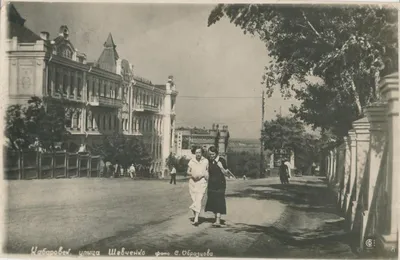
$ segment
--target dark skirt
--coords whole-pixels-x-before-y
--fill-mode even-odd
[[[210,179],[208,186],[208,190],[207,194],[208,196],[206,205],[205,210],[207,212],[211,212],[215,213],[226,214],[226,207],[225,192],[226,186],[225,179],[221,180],[222,179],[212,180]]]

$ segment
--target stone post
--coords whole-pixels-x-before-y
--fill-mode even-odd
[[[346,138],[345,136],[344,151],[344,170],[343,185],[341,205],[341,209],[344,214],[345,215],[347,211],[347,207],[349,199],[349,182],[351,171],[351,141],[349,136],[347,136]]]
[[[360,239],[360,248],[363,249],[364,247],[364,239],[367,234],[366,233],[367,224],[370,213],[370,209],[373,196],[379,171],[381,164],[385,143],[385,132],[384,132],[386,120],[385,115],[386,110],[385,106],[379,105],[373,105],[365,108],[365,114],[367,115],[369,123],[369,149],[366,170],[363,177],[365,180],[363,188],[362,195],[363,200],[361,201],[363,210],[362,215]]]
[[[368,189],[367,186],[362,187],[363,179],[368,176],[364,176],[367,168],[369,147],[370,135],[369,129],[370,125],[367,118],[365,117],[353,122],[353,127],[356,133],[356,172],[355,188],[356,190],[355,194],[356,196],[353,204],[352,215],[353,228],[354,226],[354,221],[359,221],[357,227],[361,228],[353,231],[359,232],[360,248],[363,248],[363,241],[360,240],[364,235],[363,230],[364,222],[365,224],[364,218],[365,212],[364,203],[362,199],[359,198],[365,198],[364,195],[367,190],[361,190],[361,188]],[[361,219],[355,219],[356,214],[357,210],[361,210]]]
[[[399,192],[399,178],[400,168],[399,164],[400,158],[400,152],[397,146],[399,143],[400,122],[399,122],[399,73],[394,73],[383,78],[380,84],[380,93],[382,97],[387,103],[387,115],[388,139],[387,178],[387,191],[389,202],[389,207],[390,207],[386,232],[380,237],[378,245],[390,253],[394,253],[396,252],[398,236],[398,222]]]
[[[350,143],[350,162],[349,191],[348,189],[349,198],[348,202],[346,206],[346,215],[348,222],[348,227],[350,231],[353,227],[354,215],[351,210],[356,207],[355,206],[354,204],[357,200],[354,194],[355,194],[355,189],[356,189],[355,185],[356,179],[357,162],[356,145],[356,134],[354,130],[350,130],[348,134],[349,135]]]

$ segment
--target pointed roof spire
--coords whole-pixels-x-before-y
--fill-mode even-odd
[[[107,48],[111,48],[115,49],[116,47],[116,45],[114,43],[113,38],[111,33],[109,33],[108,37],[105,43],[104,42],[104,47]]]
[[[103,69],[111,72],[116,73],[116,62],[119,58],[119,56],[116,50],[116,46],[114,43],[111,33],[109,33],[108,37],[105,43],[104,44],[104,49],[97,62],[96,65],[97,66]]]

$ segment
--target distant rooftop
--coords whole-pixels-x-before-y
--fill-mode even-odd
[[[150,84],[148,85],[153,85],[153,83],[149,80],[145,78],[141,77],[137,75],[135,75],[133,76],[134,80],[139,81],[143,83]]]

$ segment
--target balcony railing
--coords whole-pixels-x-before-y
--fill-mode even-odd
[[[159,112],[161,110],[156,106],[152,105],[148,105],[144,104],[143,107],[145,111],[155,112]]]
[[[143,105],[135,105],[133,109],[135,111],[139,112],[143,112],[144,110]]]
[[[50,94],[50,96],[49,97],[57,99],[62,99],[75,102],[84,102],[82,96],[76,96],[72,94],[68,94],[64,93],[60,94],[61,93],[53,93],[55,94]]]
[[[118,107],[122,107],[123,104],[121,100],[113,98],[105,97],[99,96],[101,97],[93,96],[95,97],[91,97],[89,103],[92,106],[99,106]]]
[[[137,104],[139,105],[135,105],[133,109],[135,110],[133,111],[142,112],[146,111],[149,112],[154,112],[156,113],[160,112],[160,108],[158,106],[142,104]]]

